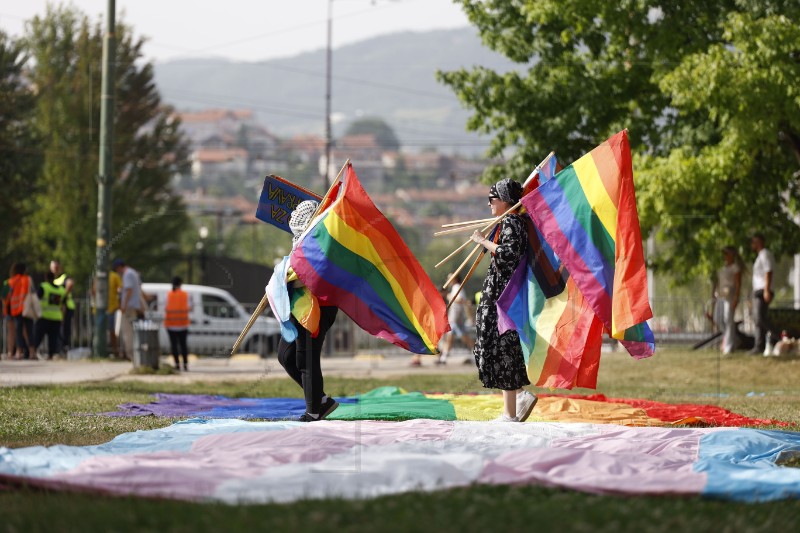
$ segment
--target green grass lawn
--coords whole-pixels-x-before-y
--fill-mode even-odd
[[[311,501],[287,505],[231,506],[27,491],[0,491],[0,531],[164,531],[199,531],[254,530],[296,531],[307,528],[336,531],[481,530],[510,529],[576,531],[779,531],[800,526],[800,502],[794,501],[752,505],[681,498],[625,498],[598,496],[532,487],[479,487],[424,494],[415,493],[363,501]],[[610,396],[644,398],[675,403],[682,402],[715,404],[751,417],[774,418],[800,424],[800,361],[782,361],[742,355],[721,359],[713,352],[692,352],[663,349],[649,360],[633,361],[625,354],[604,354],[597,391]],[[167,426],[175,420],[145,418],[106,418],[90,414],[114,409],[120,403],[149,401],[152,392],[207,393],[256,397],[300,395],[292,381],[269,379],[242,383],[198,383],[187,385],[132,382],[82,385],[0,388],[0,447],[60,444],[84,445],[104,442],[123,432]],[[398,385],[410,390],[452,392],[478,392],[483,390],[475,375],[410,375],[390,380],[327,378],[326,390],[333,395],[352,395],[383,385]]]

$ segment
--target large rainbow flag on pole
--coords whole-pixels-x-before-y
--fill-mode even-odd
[[[596,387],[603,327],[559,259],[529,218],[529,245],[525,258],[520,263],[497,303],[499,332],[514,330],[518,332],[530,379],[538,386],[553,388]],[[537,174],[527,181],[525,190],[529,192],[553,178],[561,168],[553,154]],[[528,182],[536,182],[532,188],[528,186]]]
[[[653,316],[648,300],[646,270],[634,190],[632,166],[627,130],[616,134],[523,198],[522,202],[536,226],[562,262],[587,303],[614,338],[620,340],[632,356],[639,358],[651,356],[655,349],[653,333],[645,321]]]
[[[347,163],[344,173],[343,183],[330,191],[323,200],[320,214],[312,221],[290,259],[292,267],[300,279],[319,300],[321,305],[336,305],[366,331],[414,353],[427,354],[438,353],[437,345],[442,335],[450,329],[446,314],[446,306],[437,289],[391,224],[372,202],[360,183],[351,164]]]

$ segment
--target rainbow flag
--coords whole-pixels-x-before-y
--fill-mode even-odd
[[[645,263],[635,198],[630,150],[626,131],[622,131],[600,145],[523,198],[522,202],[539,230],[563,263],[588,304],[614,338],[620,340],[632,356],[639,358],[652,355],[655,348],[653,334],[646,322],[652,315],[648,297]]]
[[[442,335],[449,330],[445,304],[437,289],[391,224],[375,206],[361,185],[351,165],[347,164],[341,186],[330,192],[322,202],[323,209],[306,231],[291,257],[292,267],[300,279],[319,300],[321,305],[336,305],[366,331],[414,353],[429,354],[438,353],[437,345]]]
[[[530,379],[538,386],[553,388],[596,387],[603,327],[552,249],[528,217],[529,246],[525,258],[520,263],[497,303],[499,333],[511,330],[518,332]],[[555,157],[551,157],[537,175],[528,181],[538,184],[550,181],[561,168]]]

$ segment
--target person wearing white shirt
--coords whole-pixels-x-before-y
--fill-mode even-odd
[[[751,248],[757,255],[753,266],[752,279],[753,294],[752,299],[752,309],[755,328],[754,334],[755,338],[755,346],[749,353],[756,355],[760,354],[765,350],[766,336],[769,327],[768,308],[774,296],[772,285],[775,260],[771,252],[766,249],[764,235],[755,233],[751,240]]]

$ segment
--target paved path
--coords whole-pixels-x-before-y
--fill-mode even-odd
[[[131,375],[132,366],[131,362],[103,361],[0,361],[0,386],[62,384],[97,381],[111,381],[115,382],[136,381],[168,383],[184,383],[196,381],[249,381],[287,377],[275,358],[261,359],[256,355],[241,354],[228,359],[190,357],[189,365],[190,371],[172,375]],[[363,354],[350,358],[338,357],[324,358],[321,363],[326,376],[334,376],[359,378],[372,377],[388,378],[395,376],[414,374],[477,374],[474,365],[461,364],[468,356],[468,352],[455,350],[447,366],[434,365],[436,356],[423,356],[423,367],[410,367],[410,354],[400,351],[373,355]],[[162,358],[161,365],[171,365],[171,358]]]

